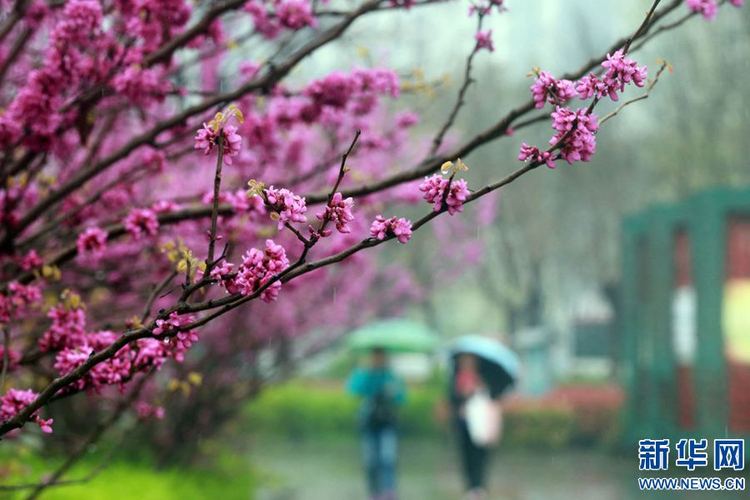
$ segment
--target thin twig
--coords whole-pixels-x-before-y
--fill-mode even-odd
[[[651,92],[658,82],[661,75],[667,67],[668,65],[665,61],[661,66],[657,72],[654,79],[647,85],[646,90],[643,94],[634,98],[624,102],[614,110],[602,118],[599,122],[600,126],[609,120],[617,115],[626,107],[635,103],[649,98]]]
[[[145,321],[151,313],[151,309],[155,301],[161,293],[177,275],[177,271],[174,270],[168,274],[159,284],[155,285],[149,297],[148,298],[141,316],[141,324]]]
[[[463,83],[457,95],[456,101],[446,121],[434,138],[432,144],[429,154],[430,157],[434,156],[442,144],[445,136],[454,123],[460,110],[465,103],[465,96],[469,87],[474,81],[471,75],[473,61],[476,55],[480,50],[480,46],[478,42],[474,42],[474,46],[466,60]],[[480,33],[483,23],[484,15],[479,12],[476,32]]]
[[[217,160],[215,172],[214,183],[211,218],[211,227],[209,237],[208,254],[206,260],[206,273],[209,274],[213,264],[217,230],[217,224],[219,209],[219,201],[221,182],[221,177],[224,153],[224,144],[223,131],[221,128],[218,133],[217,142]]]

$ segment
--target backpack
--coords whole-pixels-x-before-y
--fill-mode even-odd
[[[397,420],[395,403],[383,388],[371,399],[366,420],[367,427],[371,429],[380,429],[386,427],[394,426]]]

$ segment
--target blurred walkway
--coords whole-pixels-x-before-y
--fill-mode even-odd
[[[679,498],[684,499],[747,498],[748,492],[722,495],[712,492],[658,494],[654,493],[642,494],[636,487],[637,464],[635,456],[630,460],[626,457],[619,458],[596,452],[579,451],[530,454],[514,452],[511,456],[500,451],[494,458],[491,471],[492,500],[626,500],[642,498]],[[256,500],[365,500],[359,462],[358,449],[355,442],[331,441],[293,443],[289,441],[264,438],[254,444],[252,452],[257,467],[268,476],[268,485]],[[452,449],[448,447],[449,443],[407,442],[402,445],[400,488],[401,500],[460,500],[460,482]]]

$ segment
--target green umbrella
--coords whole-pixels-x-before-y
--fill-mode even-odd
[[[363,351],[375,348],[383,348],[389,351],[402,352],[428,352],[434,349],[437,343],[437,339],[433,331],[421,323],[403,319],[391,319],[370,323],[349,334],[347,341],[348,348],[357,351]]]

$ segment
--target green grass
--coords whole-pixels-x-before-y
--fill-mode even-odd
[[[239,458],[221,457],[219,464],[212,467],[157,470],[147,461],[116,460],[110,464],[93,479],[85,483],[51,487],[40,497],[46,500],[77,500],[98,499],[117,500],[121,499],[154,500],[183,500],[200,499],[245,500],[253,498],[255,477],[247,461]],[[57,459],[45,460],[29,453],[21,453],[9,456],[0,456],[0,466],[3,472],[0,484],[33,483],[61,462]],[[71,479],[85,477],[89,471],[100,463],[90,457],[75,466],[64,478]],[[0,498],[17,499],[25,498],[23,494],[5,494],[0,491]]]

